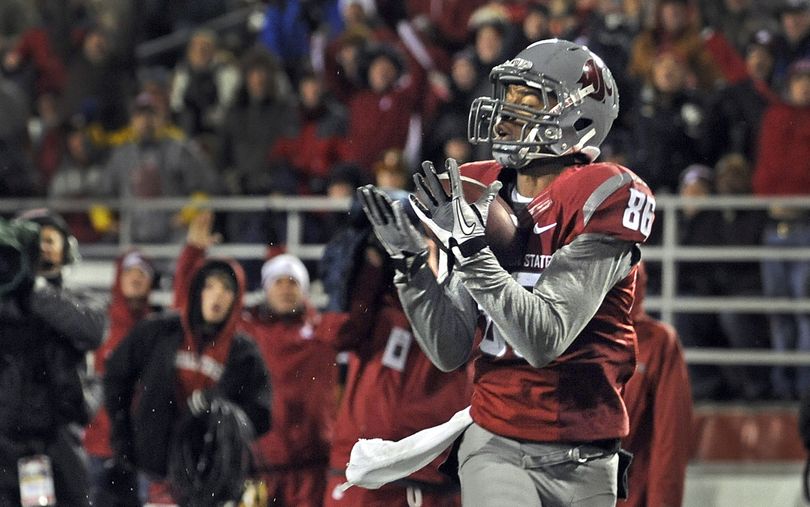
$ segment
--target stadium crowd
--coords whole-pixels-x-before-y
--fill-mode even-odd
[[[197,205],[214,196],[305,195],[348,197],[363,184],[409,191],[413,173],[424,159],[442,167],[447,156],[462,162],[492,158],[488,148],[467,142],[467,116],[474,98],[491,94],[489,71],[534,41],[556,37],[584,45],[602,57],[614,76],[621,96],[619,116],[603,145],[601,159],[629,166],[659,195],[810,196],[810,2],[753,0],[371,0],[39,1],[0,1],[0,108],[6,120],[0,128],[0,197],[82,198],[96,203],[86,211],[64,212],[63,235],[84,244],[118,242],[119,217],[104,199],[182,197]],[[268,304],[226,317],[251,335],[284,335],[290,343],[246,345],[246,356],[262,354],[270,372],[250,370],[258,378],[270,375],[273,428],[258,444],[264,486],[297,493],[293,505],[317,505],[325,495],[333,505],[350,505],[356,490],[340,491],[349,443],[360,437],[401,438],[418,429],[399,421],[384,423],[350,403],[367,402],[374,389],[409,387],[409,396],[429,396],[419,389],[446,383],[445,394],[457,403],[441,403],[450,414],[464,406],[466,371],[441,380],[425,358],[374,338],[408,325],[395,298],[379,281],[389,266],[373,255],[351,266],[341,257],[357,258],[363,238],[346,233],[357,218],[357,206],[350,215],[310,214],[305,222],[304,241],[333,245],[318,269],[285,257],[271,257],[261,270],[228,266],[218,282],[237,297],[247,288],[263,288]],[[147,209],[131,216],[131,237],[134,244],[187,243],[179,276],[197,276],[202,301],[209,274],[205,249],[218,241],[284,246],[284,214],[240,211],[211,215]],[[679,215],[679,242],[684,245],[810,247],[809,209],[728,210],[684,209]],[[731,347],[810,351],[810,314],[769,315],[726,312],[678,315],[674,325],[683,347]],[[810,260],[681,264],[677,293],[690,296],[761,296],[802,299],[810,297]],[[103,374],[112,356],[119,390],[133,390],[118,345],[138,321],[158,311],[145,302],[157,276],[172,277],[174,266],[163,270],[133,249],[118,259],[104,342],[96,352],[95,371]],[[689,379],[695,399],[794,400],[810,388],[810,369],[689,366]],[[129,475],[131,463],[110,463],[121,421],[101,409],[89,424],[84,444],[92,459],[90,487],[102,490],[114,473],[143,498],[171,498],[166,485]],[[437,469],[393,487],[418,492],[420,505],[452,505]],[[303,407],[302,387],[285,361],[295,355],[319,381],[322,396]],[[184,45],[149,55],[135,50],[144,43],[177,32],[187,34]],[[254,10],[240,25],[217,31],[206,22],[246,6]],[[323,279],[331,308],[313,309],[308,297],[310,277]],[[317,362],[338,351],[351,351],[348,371]],[[189,294],[175,281],[175,307],[187,311]],[[257,394],[249,401],[258,419],[269,402]],[[126,295],[138,281],[127,281],[137,270],[144,277],[141,295]],[[342,446],[330,454],[326,440],[334,425]],[[190,381],[183,387],[191,394],[211,387]],[[404,414],[409,398],[388,398]],[[368,370],[375,360],[397,372]],[[651,293],[656,290],[655,271],[649,264]],[[658,223],[648,243],[661,241]],[[332,473],[328,485],[312,478]],[[166,473],[166,461],[153,465]]]

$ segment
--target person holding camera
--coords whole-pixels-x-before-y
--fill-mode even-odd
[[[43,505],[40,499],[45,498],[49,505],[87,506],[88,476],[80,438],[82,426],[88,422],[94,411],[86,401],[81,369],[87,352],[101,345],[106,321],[103,303],[77,291],[63,287],[62,268],[78,259],[77,245],[65,222],[58,214],[46,209],[37,209],[23,213],[12,221],[0,220],[0,349],[4,350],[0,362],[0,505]]]

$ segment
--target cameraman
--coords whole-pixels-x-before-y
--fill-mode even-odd
[[[63,218],[43,208],[24,213],[12,221],[0,223],[0,241],[5,283],[0,288],[0,348],[3,352],[0,362],[0,505],[17,505],[30,502],[31,498],[21,498],[18,472],[25,474],[26,494],[45,496],[53,504],[76,506],[88,505],[86,460],[81,447],[80,429],[89,420],[90,410],[85,401],[80,369],[87,353],[100,345],[105,327],[105,313],[102,305],[62,286],[62,268],[77,259],[76,243]]]

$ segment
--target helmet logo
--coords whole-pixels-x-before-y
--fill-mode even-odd
[[[533,65],[531,61],[526,60],[522,58],[515,58],[508,61],[502,65],[506,67],[511,67],[519,71],[525,71],[531,69]]]
[[[589,94],[596,100],[605,102],[606,95],[613,96],[613,89],[608,85],[604,75],[604,70],[601,65],[597,65],[593,59],[589,58],[585,63],[583,67],[583,72],[577,83],[581,84],[583,89],[590,85],[593,86],[593,91]]]

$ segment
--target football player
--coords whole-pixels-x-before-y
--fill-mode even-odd
[[[450,182],[447,192],[431,162],[424,163],[411,198],[412,206],[452,260],[452,269],[437,279],[426,265],[426,247],[412,231],[401,208],[373,186],[361,187],[358,192],[377,235],[399,266],[394,280],[419,344],[438,367],[450,371],[463,365],[471,355],[478,353],[469,425],[461,437],[457,453],[463,504],[481,506],[572,505],[595,507],[615,505],[620,481],[620,438],[628,434],[628,416],[621,394],[636,365],[636,338],[631,317],[639,246],[650,235],[656,203],[647,185],[625,166],[595,161],[618,111],[618,91],[613,77],[600,58],[583,46],[556,38],[533,43],[514,58],[492,69],[493,95],[476,99],[469,110],[468,136],[472,143],[491,143],[494,160],[458,166],[452,159],[445,164]],[[511,205],[518,226],[513,247],[522,254],[499,261],[488,246],[485,231],[488,209],[497,194]],[[461,174],[489,185],[477,202],[468,202],[462,194]]]

